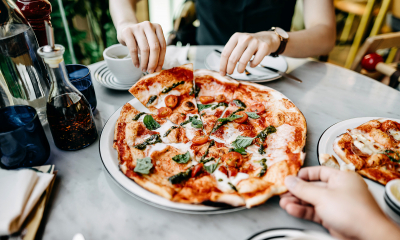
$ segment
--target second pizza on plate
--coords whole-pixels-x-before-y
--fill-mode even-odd
[[[148,109],[150,113],[139,112],[128,103],[123,107],[115,128],[114,147],[117,151],[121,171],[128,177],[144,188],[172,201],[190,204],[207,204],[213,202],[223,203],[235,206],[245,205],[249,208],[263,203],[271,197],[287,191],[283,181],[287,175],[296,175],[303,163],[305,156],[304,149],[307,131],[305,118],[296,106],[280,92],[261,85],[237,81],[208,70],[199,70],[193,71],[191,63],[182,66],[148,75],[138,81],[129,91]]]

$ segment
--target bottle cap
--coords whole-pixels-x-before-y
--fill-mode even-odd
[[[55,68],[63,61],[63,55],[65,51],[65,49],[62,45],[56,44],[54,42],[54,35],[53,28],[49,25],[47,21],[45,21],[47,39],[49,44],[38,49],[38,53],[50,67]]]

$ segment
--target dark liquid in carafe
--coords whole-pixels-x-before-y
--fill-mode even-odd
[[[49,102],[47,104],[47,116],[49,124],[55,144],[59,148],[63,150],[77,150],[88,146],[94,142],[97,138],[97,132],[95,124],[90,111],[90,105],[79,94],[74,93],[60,95],[54,98]]]

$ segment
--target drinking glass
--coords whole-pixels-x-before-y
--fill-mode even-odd
[[[23,167],[29,167],[43,165],[48,160],[50,153],[50,147],[42,126],[39,119],[37,112],[33,107],[25,105],[15,105],[0,109],[0,168],[11,169]]]
[[[68,76],[70,81],[85,97],[91,106],[92,112],[96,109],[97,103],[96,97],[94,89],[92,82],[90,71],[86,66],[78,64],[68,64],[70,65],[66,65],[67,73],[68,71]]]

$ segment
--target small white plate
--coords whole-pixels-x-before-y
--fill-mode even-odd
[[[235,67],[234,73],[228,76],[238,80],[245,80],[255,82],[267,82],[275,80],[282,77],[276,73],[263,68],[259,66],[254,68],[250,68],[249,63],[246,68],[252,75],[248,76],[244,73],[237,72],[237,68]],[[286,72],[288,68],[288,64],[284,58],[285,57],[279,56],[275,58],[270,56],[266,56],[261,63],[262,65],[274,68],[283,72]],[[207,56],[204,63],[207,69],[213,70],[219,72],[220,59],[220,55],[214,51],[212,51]],[[215,48],[222,52],[223,48]]]
[[[293,240],[297,239],[302,240],[308,239],[306,240],[336,240],[333,238],[328,234],[322,232],[310,231],[301,229],[291,228],[275,228],[273,229],[268,229],[255,234],[255,235],[251,236],[248,240],[267,240],[274,239],[272,240],[288,239]]]
[[[107,67],[107,64],[104,64],[100,66],[94,71],[94,77],[98,83],[105,87],[116,90],[129,90],[136,81],[132,83],[128,84],[118,82],[117,80]]]
[[[317,157],[319,162],[319,154],[327,154],[334,155],[338,161],[340,165],[345,164],[345,162],[334,152],[333,147],[334,141],[337,137],[346,132],[347,129],[352,129],[357,127],[364,123],[375,119],[379,119],[392,120],[400,123],[400,119],[389,118],[377,117],[361,117],[359,118],[355,118],[342,121],[335,124],[326,129],[319,139],[317,149]],[[386,208],[383,196],[385,192],[385,186],[377,182],[371,180],[364,177],[370,191],[382,209]]]
[[[114,127],[120,115],[121,107],[109,118],[104,127],[101,134],[99,148],[101,159],[106,170],[122,189],[139,200],[156,207],[176,212],[194,214],[217,214],[238,211],[246,208],[244,207],[218,207],[202,205],[188,204],[173,202],[160,196],[150,192],[143,188],[127,177],[120,171],[117,152],[113,147],[114,131]],[[128,102],[138,110],[142,112],[149,112],[147,108],[140,103],[136,98],[135,98]]]

